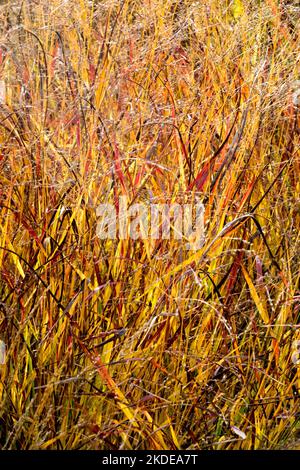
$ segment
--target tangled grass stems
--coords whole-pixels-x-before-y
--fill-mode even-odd
[[[292,2],[247,0],[194,2],[184,0],[62,1],[40,2],[0,2],[0,334],[3,362],[0,366],[0,445],[2,449],[275,449],[286,445],[295,449],[299,422],[298,402],[300,393],[299,354],[299,10]],[[188,252],[179,240],[100,240],[97,236],[96,206],[106,201],[114,204],[124,194],[133,202],[204,200],[205,208],[205,243],[197,252]]]

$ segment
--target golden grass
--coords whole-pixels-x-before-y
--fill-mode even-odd
[[[8,350],[5,364],[0,366],[0,448],[6,449],[276,449],[294,437],[299,423],[300,374],[292,359],[294,341],[299,340],[299,103],[299,9],[292,2],[266,1],[109,0],[105,1],[70,0],[26,1],[1,3],[0,10],[0,204],[0,268],[1,272],[0,335]],[[130,200],[176,201],[180,198],[200,196],[205,205],[206,240],[200,251],[188,252],[175,240],[99,240],[96,235],[96,207],[103,201],[117,202],[118,196],[126,194]]]

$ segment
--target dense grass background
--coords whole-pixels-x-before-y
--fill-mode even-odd
[[[274,449],[294,444],[299,426],[300,375],[293,346],[299,338],[299,103],[300,73],[299,2],[270,0],[264,1],[111,0],[103,1],[72,0],[0,2],[0,337],[7,346],[6,363],[0,366],[0,442],[3,449]],[[205,204],[205,243],[199,251],[187,251],[175,240],[99,240],[96,235],[96,207],[102,202],[117,203],[119,195],[127,195],[130,201],[187,201],[199,197]]]

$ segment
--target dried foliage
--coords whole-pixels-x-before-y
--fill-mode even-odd
[[[0,338],[6,346],[6,362],[0,366],[0,444],[3,449],[275,449],[294,439],[299,423],[300,372],[294,344],[299,338],[299,78],[299,2],[267,1],[110,0],[102,1],[72,0],[0,2]],[[205,205],[205,243],[199,251],[188,252],[175,240],[99,240],[96,235],[96,207],[102,202],[116,203],[121,194],[133,201],[175,201],[199,196]]]

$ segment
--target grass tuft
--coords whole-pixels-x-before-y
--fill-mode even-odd
[[[191,2],[186,0],[28,1],[0,3],[0,355],[0,447],[8,449],[277,449],[293,442],[299,429],[299,300],[299,82],[299,8],[294,1],[256,0]],[[189,253],[178,240],[102,240],[97,237],[96,207],[105,201],[114,204],[124,194],[133,202],[202,200],[205,207],[205,242],[199,250]]]

